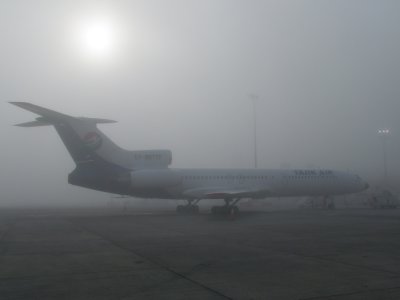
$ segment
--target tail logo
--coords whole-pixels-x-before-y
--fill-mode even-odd
[[[85,134],[83,138],[83,142],[84,142],[86,146],[93,150],[96,150],[100,148],[102,144],[102,139],[98,133],[94,132],[89,132]]]

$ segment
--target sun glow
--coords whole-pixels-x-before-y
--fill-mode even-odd
[[[112,57],[115,51],[117,39],[116,25],[111,19],[103,16],[98,16],[96,17],[88,18],[78,23],[75,27],[74,34],[77,46],[82,54],[88,59],[96,61],[103,61]]]

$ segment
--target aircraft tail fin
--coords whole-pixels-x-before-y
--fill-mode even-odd
[[[114,162],[116,157],[120,153],[125,151],[116,145],[97,128],[96,124],[103,123],[115,123],[116,121],[104,119],[79,117],[74,117],[64,114],[39,106],[25,102],[9,102],[12,104],[32,112],[41,116],[34,121],[18,124],[15,126],[24,127],[29,127],[46,126],[50,125],[54,126],[76,164],[99,161]]]
[[[153,168],[165,168],[171,163],[172,157],[171,151],[167,150],[154,150],[128,151],[119,147],[103,133],[97,128],[96,124],[115,123],[116,121],[106,119],[69,116],[40,106],[25,102],[9,102],[12,104],[32,112],[41,116],[34,121],[18,124],[16,126],[25,127],[33,127],[50,125],[54,126],[71,156],[77,165],[90,163],[112,165],[128,169]]]

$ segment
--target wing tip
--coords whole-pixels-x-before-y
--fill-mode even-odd
[[[7,103],[9,103],[16,106],[24,109],[29,110],[28,108],[31,108],[35,106],[31,103],[22,101],[10,101]]]
[[[32,104],[27,102],[21,101],[9,101],[8,103],[15,105],[19,105],[30,104]]]

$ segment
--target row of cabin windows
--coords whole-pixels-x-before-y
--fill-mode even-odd
[[[336,177],[332,175],[322,175],[320,176],[284,176],[284,179],[290,179],[294,180],[303,179],[336,179]]]
[[[274,179],[274,176],[217,176],[219,175],[213,176],[203,176],[187,175],[189,176],[184,176],[184,179],[189,180],[213,180],[217,179],[224,180],[243,180],[247,179],[258,180],[263,180]],[[321,175],[323,176],[285,176],[282,178],[287,179],[295,180],[312,179],[336,179],[336,177],[332,176],[333,175],[329,176]]]
[[[217,176],[219,175],[211,176],[193,176],[187,175],[189,176],[184,176],[184,179],[195,180],[209,180],[213,179],[230,180],[242,180],[246,179],[261,180],[265,180],[272,179],[275,177],[273,176]]]

